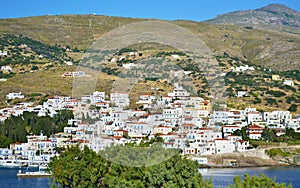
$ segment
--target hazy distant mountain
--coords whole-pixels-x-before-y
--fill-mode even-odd
[[[282,4],[271,4],[261,8],[254,10],[237,11],[225,14],[219,15],[214,19],[205,21],[208,23],[213,24],[230,24],[247,27],[251,27],[255,29],[276,30],[300,34],[300,14],[299,12],[288,7]]]

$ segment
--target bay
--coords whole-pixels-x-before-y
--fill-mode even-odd
[[[258,175],[262,173],[266,174],[269,178],[276,178],[276,182],[281,183],[291,184],[295,188],[300,188],[300,167],[255,167],[251,168],[221,168],[199,169],[200,173],[202,174],[204,178],[212,178],[213,182],[214,188],[222,188],[227,186],[231,183],[233,183],[233,178],[238,175],[250,174],[251,176]],[[50,180],[49,178],[18,178],[16,175],[19,169],[19,168],[0,168],[0,187],[3,188],[48,188]]]
[[[252,176],[254,175],[258,175],[262,173],[266,175],[271,178],[276,178],[276,182],[281,183],[286,183],[286,185],[292,184],[291,185],[295,188],[300,188],[300,167],[252,167],[250,168],[217,168],[201,169],[199,170],[201,174],[202,174],[204,178],[212,178],[214,188],[217,188],[222,187],[220,188],[226,187],[230,184],[233,183],[233,178],[238,175],[244,176],[242,175],[247,174],[248,174]]]

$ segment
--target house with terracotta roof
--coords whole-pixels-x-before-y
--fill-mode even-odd
[[[157,126],[153,128],[153,134],[167,134],[171,132],[172,132],[172,127],[170,126],[163,126],[159,125],[161,126]]]
[[[264,129],[264,128],[255,124],[248,127],[248,137],[251,139],[257,139],[257,140],[261,138],[262,133]]]
[[[185,132],[189,132],[191,130],[196,128],[197,126],[195,124],[189,123],[183,123],[181,127],[182,127],[182,131]]]

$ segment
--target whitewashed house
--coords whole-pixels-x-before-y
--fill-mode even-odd
[[[241,140],[237,140],[235,143],[236,147],[236,151],[238,152],[242,152],[250,150],[248,149],[250,146],[250,145],[248,141]]]
[[[283,84],[286,85],[290,86],[294,86],[294,81],[290,79],[284,79]]]
[[[20,92],[18,93],[9,93],[5,96],[9,99],[23,99],[25,96]]]
[[[216,154],[223,153],[231,153],[235,151],[235,144],[230,142],[230,140],[226,139],[218,138],[220,139],[215,139],[215,143],[216,149],[215,148]]]
[[[168,126],[157,126],[153,128],[153,134],[167,134],[171,132],[172,132],[172,127]]]
[[[247,91],[237,91],[236,97],[243,97],[247,95]]]
[[[222,129],[224,136],[225,137],[232,134],[236,131],[241,129],[241,127],[237,126],[223,126]]]
[[[254,124],[254,125],[249,126],[248,129],[248,136],[250,139],[254,139],[259,140],[261,137],[262,133],[264,129],[263,127],[259,126]]]
[[[0,56],[7,56],[9,54],[7,53],[9,52],[5,51],[0,50]]]
[[[111,93],[110,100],[115,106],[120,107],[125,107],[129,106],[130,102],[128,93],[121,93],[117,92],[115,93]]]
[[[168,109],[163,109],[163,116],[164,120],[170,122],[171,127],[172,126],[175,126],[179,121],[183,114],[183,109],[181,108],[172,108]]]
[[[1,66],[1,71],[8,72],[12,72],[12,68],[9,66]]]
[[[259,112],[248,112],[247,115],[247,122],[249,125],[255,122],[261,122],[263,118],[261,113]]]
[[[177,98],[182,99],[183,97],[183,99],[190,96],[189,92],[181,86],[179,84],[175,83],[174,85],[175,87],[173,91],[174,92],[168,93],[168,97],[169,96],[173,98]]]

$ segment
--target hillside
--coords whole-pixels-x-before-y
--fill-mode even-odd
[[[230,25],[218,25],[214,26],[209,24],[190,21],[184,21],[171,21],[169,22],[183,27],[200,37],[215,54],[220,55],[225,52],[229,54],[259,65],[263,65],[269,68],[282,70],[291,69],[299,69],[300,65],[298,55],[300,52],[300,36],[284,32],[256,30],[246,27],[247,28]],[[111,30],[120,26],[139,21],[147,21],[144,19],[139,19],[115,17],[91,15],[64,15],[60,16],[44,16],[13,19],[0,19],[0,35],[8,34],[19,35],[23,35],[33,39],[53,46],[58,45],[64,47],[69,46],[73,49],[85,50],[101,36]],[[78,59],[82,56],[78,55],[74,59]]]
[[[60,16],[44,16],[13,19],[0,19],[0,50],[7,51],[8,55],[0,57],[0,66],[11,66],[13,71],[5,72],[1,71],[0,78],[8,80],[0,83],[0,107],[20,102],[19,100],[13,101],[5,101],[5,95],[9,92],[20,92],[25,93],[26,97],[23,101],[30,101],[41,102],[49,95],[70,95],[72,91],[73,77],[63,77],[62,75],[76,70],[76,66],[92,43],[109,31],[120,26],[139,21],[147,21],[143,19],[137,19],[90,15],[64,15]],[[232,25],[215,25],[183,20],[170,21],[168,22],[187,29],[201,38],[212,51],[225,74],[226,90],[229,107],[240,109],[250,105],[260,110],[291,109],[296,113],[300,111],[297,107],[300,103],[299,85],[300,79],[300,62],[299,58],[300,50],[300,35],[277,31],[259,30],[247,26],[243,27]],[[183,70],[191,73],[187,76],[194,85],[198,95],[205,96],[208,91],[207,80],[201,76],[201,67],[197,67],[185,54],[180,55],[180,61],[170,59],[171,54],[181,54],[177,49],[152,43],[134,45],[127,49],[123,49],[112,58],[119,59],[126,56],[122,61],[106,64],[100,76],[102,80],[98,81],[96,89],[109,92],[115,80],[122,79],[120,74],[126,74],[122,66],[126,64],[149,58],[161,58],[175,64]],[[150,91],[152,87],[162,88],[161,95],[167,92],[172,88],[164,82],[160,82],[158,78],[146,78],[132,90],[133,98],[137,98],[141,92]],[[253,66],[255,71],[236,72],[232,70],[241,66]],[[244,97],[236,97],[238,91],[244,91],[248,94]],[[285,85],[284,80],[293,80],[295,85],[289,86]],[[130,57],[129,52],[136,51],[136,56]],[[262,8],[262,11],[271,10],[271,6]],[[273,75],[279,75],[279,80],[272,79]],[[286,11],[290,14],[296,14],[291,10]],[[71,61],[73,65],[66,64]],[[276,6],[272,10],[277,11]]]
[[[214,19],[206,21],[207,23],[214,24],[230,24],[258,29],[271,30],[275,30],[293,33],[300,34],[299,27],[300,29],[300,13],[282,4],[271,4],[264,7],[258,9],[252,10],[241,11],[237,11],[225,14],[219,15]]]

